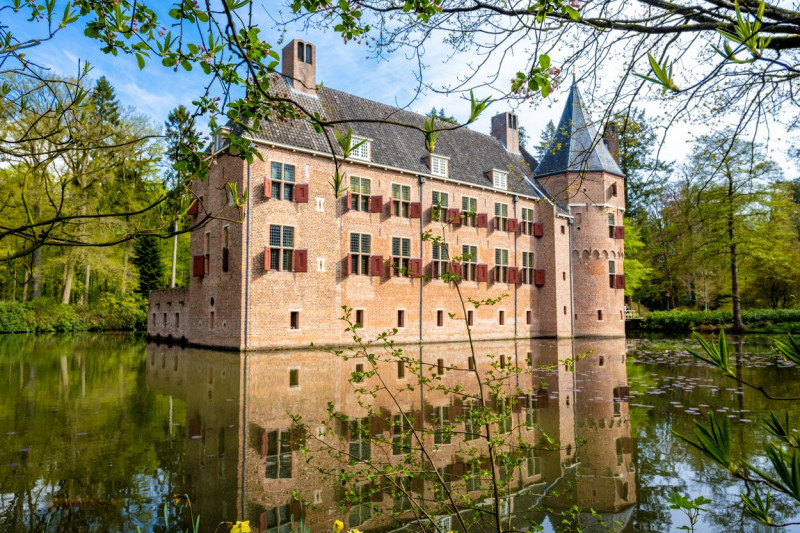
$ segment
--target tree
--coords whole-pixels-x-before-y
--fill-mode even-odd
[[[134,241],[134,250],[133,263],[138,272],[139,280],[139,292],[146,297],[149,292],[163,288],[164,269],[161,257],[161,253],[159,239],[154,236],[145,236],[139,238]]]
[[[701,137],[696,142],[685,171],[686,175],[697,180],[697,189],[693,193],[694,205],[702,243],[700,253],[710,258],[717,256],[726,257],[730,274],[730,286],[733,310],[733,328],[740,332],[744,326],[741,316],[740,272],[743,256],[754,253],[758,243],[753,237],[754,221],[763,215],[764,187],[778,180],[782,174],[776,164],[767,157],[760,145],[732,138],[731,132],[724,131]]]
[[[551,119],[540,134],[540,142],[534,149],[536,158],[540,160],[544,157],[550,144],[556,133],[556,127]]]

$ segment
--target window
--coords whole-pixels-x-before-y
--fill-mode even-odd
[[[180,328],[180,313],[176,312],[175,315],[175,326],[176,330]]]
[[[355,159],[359,159],[367,161],[370,161],[371,143],[369,140],[362,138],[356,137],[352,137],[351,144],[351,157]]]
[[[369,418],[351,419],[349,423],[350,436],[349,439],[349,451],[352,459],[368,460],[371,456],[371,452],[369,434]]]
[[[299,42],[298,45],[298,58],[299,62],[303,62],[308,64],[312,64],[312,45]]]
[[[522,207],[521,210],[521,232],[526,235],[533,235],[533,209]]]
[[[204,248],[204,274],[208,275],[210,266],[210,254],[211,244],[210,240],[211,236],[209,231],[205,233]]]
[[[438,206],[442,208],[448,208],[448,193],[441,192],[437,191],[432,191],[432,203],[434,206]]]
[[[471,370],[475,370],[476,368],[475,360],[474,356],[469,356],[468,359],[468,369]]]
[[[449,194],[437,191],[433,191],[432,196],[432,203],[433,207],[432,216],[432,220],[437,221],[443,221],[448,222],[447,218],[448,196]]]
[[[351,199],[350,209],[358,211],[369,212],[369,197],[371,189],[371,183],[368,178],[351,177],[350,189]]]
[[[437,278],[441,278],[442,274],[446,273],[449,258],[447,244],[445,243],[434,243],[432,253],[432,277]]]
[[[566,234],[566,226],[562,224],[560,227],[560,230],[561,234]]]
[[[480,418],[481,420],[480,410],[475,400],[465,401],[463,410],[464,428],[464,440],[469,441],[474,440],[481,436],[481,429]],[[472,365],[471,369],[474,369],[474,361],[470,358]],[[480,479],[480,474],[475,474],[476,479]]]
[[[292,260],[294,241],[294,228],[289,226],[270,225],[270,269],[274,271],[292,271]]]
[[[392,439],[393,455],[399,455],[410,449],[412,441],[412,428],[407,418],[400,414],[395,414],[392,418]]]
[[[301,314],[297,311],[291,311],[290,314],[290,329],[299,329],[299,316]]]
[[[508,225],[508,204],[495,203],[495,220],[494,218],[495,229],[503,231],[507,231]]]
[[[285,430],[283,431],[276,430],[267,432],[262,443],[263,452],[266,463],[266,470],[265,477],[268,479],[286,479],[292,477],[292,454],[291,447],[290,432]]]
[[[473,310],[468,310],[467,313],[467,325],[469,326],[473,326],[474,322],[474,314]]]
[[[163,313],[163,327],[167,327],[167,312]]]
[[[438,359],[437,360],[437,374],[440,375],[444,375],[445,370],[444,363],[444,359],[440,358]]]
[[[444,325],[444,311],[442,310],[437,310],[437,327],[443,327]]]
[[[505,311],[500,309],[498,319],[499,325],[505,325]],[[504,355],[500,357],[504,359]],[[504,361],[502,365],[503,367],[504,365]]]
[[[578,226],[578,229],[580,229],[580,226],[582,222],[582,214],[581,212],[578,212],[574,214],[575,218],[574,218],[576,226]]]
[[[446,406],[438,406],[433,408],[433,418],[432,423],[434,427],[434,444],[450,444],[451,442],[452,429],[450,415],[450,405]]]
[[[526,310],[526,325],[531,325],[532,321],[532,311],[530,310]]]
[[[603,314],[602,310],[597,310],[597,319],[598,321],[602,321],[603,319]]]
[[[611,194],[613,197],[617,197],[618,195],[618,191],[616,182],[611,185]]]
[[[462,255],[461,259],[462,267],[462,276],[465,281],[475,281],[476,277],[477,253],[477,246],[463,245],[462,248]]]
[[[534,281],[534,252],[528,252],[522,251],[522,258],[521,281],[524,284],[532,284]]]
[[[290,201],[293,201],[295,176],[295,166],[276,162],[271,162],[271,198]]]
[[[410,239],[406,238],[392,237],[392,258],[393,274],[396,276],[407,276],[409,272],[410,260]]]
[[[289,504],[269,509],[262,515],[265,515],[266,529],[263,533],[289,533],[295,523],[295,519],[291,513]],[[301,43],[299,46],[303,46]]]
[[[501,189],[507,189],[507,173],[498,171],[493,171],[494,183],[494,187]]]
[[[609,262],[609,285],[612,289],[616,288],[615,277],[615,263],[612,259]]]
[[[440,176],[448,176],[448,163],[447,159],[441,157],[431,156],[431,170],[432,174]]]
[[[209,322],[209,329],[212,330],[215,328],[215,313],[214,311],[210,311]],[[166,314],[165,317],[166,319]]]
[[[397,328],[401,328],[405,327],[405,314],[404,310],[398,310],[397,313]]]
[[[475,198],[463,196],[462,199],[462,205],[463,217],[462,224],[466,226],[473,227],[475,226],[475,215],[477,211],[477,199]]]
[[[371,236],[367,234],[351,233],[350,238],[351,268],[351,274],[369,275],[369,259],[371,240]]]
[[[615,218],[613,213],[609,213],[608,216],[609,234],[609,238],[615,238]]]
[[[290,369],[289,376],[289,384],[290,388],[295,388],[299,386],[299,369]]]
[[[365,484],[355,489],[358,493],[352,505],[349,510],[348,517],[348,527],[353,528],[365,522],[371,518],[371,512],[373,505],[371,498],[370,484]]]
[[[360,310],[356,310],[355,316],[356,322],[359,326],[363,328],[365,323],[364,317],[364,313],[365,313],[363,309],[358,309]]]
[[[405,361],[401,360],[397,362],[397,375],[398,379],[404,379],[405,377]]]
[[[500,282],[507,282],[508,278],[508,250],[504,249],[495,249],[495,281]]]
[[[407,218],[409,217],[410,195],[410,186],[397,184],[392,184],[392,211],[393,215]]]

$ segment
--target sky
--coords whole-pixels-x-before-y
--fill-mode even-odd
[[[262,31],[262,37],[274,45],[282,34],[285,43],[295,38],[307,40],[317,46],[317,80],[332,88],[373,100],[427,114],[432,107],[445,109],[447,113],[463,121],[467,119],[470,104],[458,96],[429,92],[417,93],[416,62],[400,51],[383,60],[374,59],[367,48],[354,42],[344,44],[342,38],[332,31],[304,30],[300,24],[288,25],[284,34],[276,25],[275,20],[290,12],[280,0],[267,0],[254,9],[254,17]],[[96,43],[83,36],[81,24],[74,24],[59,32],[54,39],[30,50],[28,56],[44,67],[64,76],[74,76],[87,59],[93,67],[92,78],[104,76],[112,83],[121,102],[148,116],[155,125],[162,126],[170,110],[181,104],[191,108],[191,101],[205,91],[203,74],[198,68],[190,73],[164,68],[159,61],[150,61],[141,72],[134,58],[122,55],[116,57],[102,53]],[[524,104],[516,108],[520,126],[524,127],[529,137],[528,149],[538,144],[541,132],[549,120],[557,123],[563,109],[569,86],[568,80],[545,101],[535,106]],[[467,73],[468,54],[448,61],[449,47],[433,37],[427,45],[425,59],[427,67],[423,73],[427,82],[442,87]],[[701,125],[688,126],[679,124],[665,135],[659,154],[665,161],[680,161],[689,153],[692,137],[711,131]],[[773,122],[770,126],[770,155],[783,167],[786,178],[798,177],[797,166],[789,161],[786,154],[792,138],[779,124]],[[495,90],[485,87],[476,91],[476,97],[494,96],[508,90],[509,80],[524,63],[523,58],[510,56],[500,67],[501,73],[494,85]],[[471,128],[489,134],[491,116],[511,109],[505,101],[494,103]],[[10,17],[7,22],[20,38],[34,37],[41,28],[18,17]],[[642,103],[649,116],[656,116],[660,110],[657,102]],[[597,118],[603,110],[590,108]]]

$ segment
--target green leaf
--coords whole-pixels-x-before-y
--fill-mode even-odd
[[[142,54],[136,53],[135,55],[139,69],[142,70],[145,66],[145,60]]]
[[[551,64],[551,60],[549,56],[545,54],[543,54],[539,56],[539,62],[543,70],[544,69],[545,70],[549,68]]]

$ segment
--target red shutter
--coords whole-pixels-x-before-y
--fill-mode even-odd
[[[409,274],[412,276],[418,277],[422,275],[422,259],[410,259],[409,264]]]
[[[456,225],[460,225],[462,220],[460,214],[461,216],[460,210],[456,208],[447,208],[447,222]]]
[[[229,270],[229,250],[227,247],[223,247],[222,252],[222,271],[224,272],[228,272]]]
[[[394,203],[392,198],[390,198],[388,202],[389,206],[389,215],[394,217],[393,206]]]
[[[264,198],[269,199],[271,198],[272,184],[272,182],[270,178],[265,178],[264,183]]]
[[[614,234],[614,238],[617,239],[624,239],[625,235],[625,233],[624,226],[616,226],[615,229]]]
[[[415,219],[420,219],[422,214],[422,206],[420,202],[411,202],[409,209],[409,214],[410,218]]]
[[[309,184],[297,184],[295,187],[295,203],[308,203],[309,199]]]
[[[268,450],[268,435],[267,431],[262,432],[261,445],[261,457],[262,459],[266,457]]]
[[[453,478],[458,479],[463,478],[465,471],[465,464],[462,462],[455,462],[452,467],[452,474]]]
[[[534,223],[533,226],[533,233],[535,237],[543,237],[544,235],[544,228],[543,223]]]
[[[625,275],[623,274],[617,274],[615,277],[615,288],[618,289],[624,289],[625,287]]]
[[[352,266],[352,254],[348,254],[346,260],[346,270],[345,274],[347,275],[351,275],[353,271]]]
[[[370,275],[375,276],[381,277],[383,274],[383,265],[384,265],[382,256],[378,255],[370,256]]]
[[[270,269],[270,249],[269,247],[265,247],[264,252],[264,271],[269,271]]]
[[[476,278],[478,282],[488,282],[488,264],[478,264],[476,267]]]
[[[462,274],[462,271],[461,264],[457,262],[453,262],[449,263],[449,272],[460,278]]]
[[[187,214],[193,216],[198,214],[199,210],[199,204],[198,200],[194,199],[191,202],[189,207],[187,211]]]
[[[519,282],[519,271],[518,267],[509,267],[508,270],[508,282],[511,284],[518,284]]]
[[[370,212],[379,214],[383,212],[383,208],[382,195],[376,195],[370,197]]]
[[[545,283],[545,270],[543,269],[534,269],[534,284],[537,286],[543,286]]]
[[[210,272],[210,254],[205,254],[204,259],[204,265],[205,275],[208,275]]]
[[[477,213],[476,216],[476,227],[481,228],[488,228],[488,215],[485,213]]]
[[[296,249],[293,253],[293,260],[294,272],[307,272],[308,269],[307,260],[308,251],[304,249]]]
[[[370,429],[370,436],[375,437],[381,435],[385,432],[385,420],[378,414],[373,414],[369,417]]]
[[[259,531],[266,531],[267,527],[267,514],[266,512],[262,512],[259,517],[259,524],[260,526]]]
[[[508,231],[511,233],[517,233],[519,228],[519,223],[517,219],[513,218],[512,219],[508,219],[507,223],[508,227]]]
[[[202,278],[205,274],[205,255],[194,255],[192,259],[193,271],[193,276]]]
[[[350,191],[347,191],[345,197],[345,210],[349,210],[352,209],[352,196]]]
[[[614,395],[618,401],[623,402],[629,402],[630,390],[629,386],[620,386],[615,388]]]

